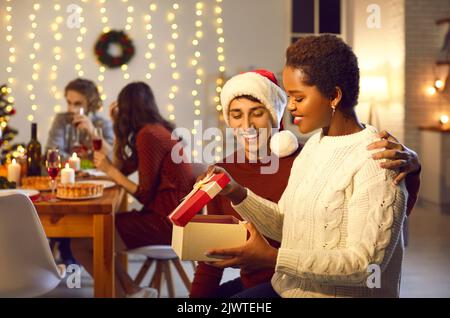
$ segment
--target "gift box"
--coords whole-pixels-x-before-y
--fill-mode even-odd
[[[218,259],[206,256],[207,251],[214,248],[228,248],[240,246],[245,243],[247,236],[247,231],[244,224],[232,216],[226,215],[197,215],[197,213],[213,199],[231,180],[224,173],[210,175],[196,184],[191,192],[184,198],[182,202],[169,216],[169,218],[173,224],[172,243],[172,247],[181,260],[206,261],[213,261]]]
[[[231,181],[226,174],[220,173],[222,174],[214,174],[206,177],[195,184],[192,191],[183,199],[181,204],[169,215],[169,218],[172,222],[175,225],[183,227],[205,206]]]

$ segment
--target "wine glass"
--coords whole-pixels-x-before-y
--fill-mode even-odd
[[[72,128],[73,126],[72,132],[74,135],[74,141],[73,148],[75,148],[70,151],[72,152],[76,152],[78,155],[81,148],[80,137],[80,133],[78,129],[79,123],[80,122],[73,124]],[[77,115],[84,115],[84,109],[85,108],[82,107],[78,108]]]
[[[81,156],[81,152],[82,148],[80,141],[79,131],[73,126],[71,128],[70,151],[70,153],[77,153],[77,155]]]
[[[100,151],[102,148],[103,133],[102,128],[96,128],[94,129],[93,140],[93,147],[95,151]]]
[[[61,165],[61,161],[59,151],[58,149],[49,149],[47,152],[46,161],[46,165],[49,177],[51,178],[51,185],[52,193],[51,198],[48,202],[55,202],[57,201],[55,195],[56,183],[56,179],[59,173]]]
[[[79,107],[77,114],[78,115],[79,115],[83,116],[84,114],[84,109],[83,107]],[[78,128],[79,123],[75,123],[77,124],[74,124],[75,128]]]

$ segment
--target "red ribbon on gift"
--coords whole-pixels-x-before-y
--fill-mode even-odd
[[[229,177],[223,173],[218,174],[207,175],[204,179],[195,184],[192,191],[185,197],[180,205],[168,216],[172,223],[178,226],[185,227],[194,216],[216,196],[230,181]]]

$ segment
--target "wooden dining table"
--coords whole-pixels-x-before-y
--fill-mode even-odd
[[[57,202],[39,201],[34,203],[45,232],[48,238],[92,238],[93,242],[93,267],[94,289],[94,297],[104,298],[115,297],[115,291],[114,277],[115,269],[114,253],[115,239],[115,213],[118,211],[126,211],[127,200],[126,191],[116,185],[114,188],[105,189],[102,197],[94,199],[84,200],[58,200]],[[119,261],[123,262],[123,258]]]

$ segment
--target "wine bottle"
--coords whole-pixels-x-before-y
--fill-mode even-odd
[[[41,145],[37,138],[37,123],[32,123],[31,128],[31,140],[27,147],[27,176],[41,176],[41,154],[42,156],[41,149]]]

